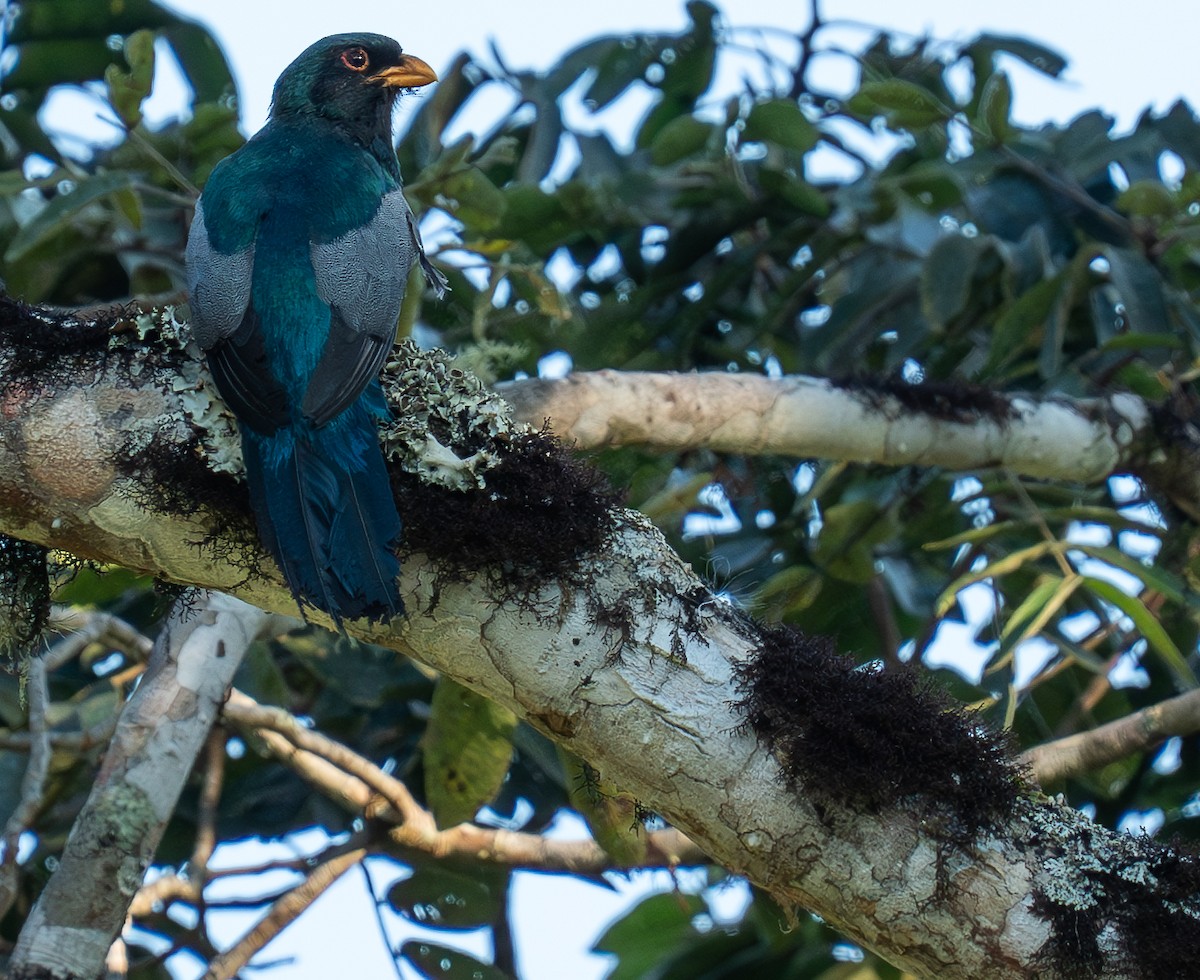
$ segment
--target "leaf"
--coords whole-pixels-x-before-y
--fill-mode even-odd
[[[963,311],[969,299],[978,261],[988,245],[986,241],[976,237],[969,237],[959,234],[948,234],[940,238],[930,250],[922,267],[920,286],[922,311],[930,324],[937,328],[945,328],[951,320]]]
[[[702,121],[689,114],[676,117],[669,122],[656,134],[649,147],[651,160],[656,166],[666,166],[704,150],[717,130],[713,125]]]
[[[997,50],[1014,56],[1044,74],[1057,78],[1067,68],[1068,62],[1062,55],[1050,48],[1022,37],[1016,36],[986,33],[980,35],[972,45],[991,50]]]
[[[143,29],[135,32],[125,39],[123,51],[130,70],[125,71],[115,64],[111,64],[106,68],[104,76],[110,104],[127,127],[132,129],[141,122],[141,105],[150,93],[154,75],[155,61],[155,36],[152,31]]]
[[[997,578],[1016,571],[1028,564],[1046,555],[1064,551],[1070,547],[1069,543],[1060,541],[1044,541],[989,562],[986,566],[966,573],[947,586],[938,600],[934,614],[939,617],[946,615],[956,602],[958,592],[969,585],[992,578]]]
[[[81,180],[70,192],[58,194],[14,236],[4,256],[5,260],[11,262],[21,258],[46,238],[66,225],[73,217],[90,204],[116,191],[130,187],[135,182],[135,175],[126,171],[113,171]]]
[[[699,896],[674,893],[664,893],[647,897],[609,927],[592,946],[593,952],[612,954],[618,956],[618,964],[605,980],[639,980],[653,975],[654,966],[673,953],[677,947],[697,934],[692,919],[706,909]]]
[[[992,332],[988,360],[983,372],[985,376],[992,374],[1034,345],[1035,335],[1043,329],[1062,287],[1062,276],[1041,280],[1021,294],[999,317]]]
[[[952,111],[925,89],[913,83],[894,78],[878,81],[865,82],[850,99],[849,107],[852,111],[865,115],[884,114],[890,125],[900,128],[921,129],[938,122],[946,121],[953,115]]]
[[[803,214],[820,218],[827,217],[831,210],[829,200],[819,188],[796,176],[764,165],[759,172],[759,180],[763,190],[775,195]]]
[[[1005,72],[996,72],[989,77],[980,96],[978,116],[978,121],[983,132],[996,144],[1003,144],[1011,136],[1010,119],[1012,100],[1012,88]]]
[[[816,570],[797,564],[780,570],[765,581],[754,595],[752,606],[766,621],[777,621],[795,615],[812,605],[821,592],[823,578]]]
[[[426,798],[439,826],[445,828],[473,819],[480,808],[495,798],[508,771],[513,752],[512,739],[518,721],[513,713],[443,675],[437,682],[431,705],[431,715],[423,741],[423,752]]]
[[[1116,547],[1104,546],[1096,546],[1076,543],[1072,548],[1125,571],[1139,579],[1145,586],[1160,594],[1170,601],[1194,609],[1200,609],[1200,597],[1188,589],[1182,579],[1158,565],[1147,565]]]
[[[424,976],[433,980],[509,980],[508,975],[494,965],[486,963],[463,951],[425,940],[408,940],[400,946],[400,956],[407,961]]]
[[[1119,195],[1115,203],[1118,210],[1133,217],[1145,217],[1171,219],[1178,211],[1180,206],[1175,193],[1157,180],[1140,180],[1133,183]]]
[[[439,863],[416,866],[411,876],[391,886],[386,896],[390,907],[410,921],[430,928],[451,929],[472,929],[494,922],[503,902],[506,871],[484,867],[470,873],[455,870]]]
[[[820,138],[820,133],[816,126],[806,118],[798,103],[790,99],[774,99],[755,104],[747,117],[742,136],[743,141],[760,141],[772,143],[781,147],[803,153],[813,148]]]
[[[195,103],[219,103],[231,108],[236,94],[236,85],[229,62],[214,36],[201,24],[179,18],[164,26],[161,31],[177,60],[184,75],[195,94]]]
[[[1132,620],[1135,628],[1172,674],[1178,687],[1182,690],[1189,690],[1197,686],[1197,680],[1184,656],[1159,621],[1138,597],[1131,595],[1112,583],[1084,575],[1085,586],[1095,595],[1118,609]]]
[[[880,509],[875,502],[868,499],[835,504],[824,511],[822,528],[813,549],[813,561],[833,577],[860,584],[870,581],[875,574],[874,546],[891,537],[894,531],[894,520],[888,511]]]
[[[1119,293],[1125,308],[1125,318],[1129,330],[1140,333],[1152,333],[1164,331],[1170,324],[1163,293],[1163,282],[1161,274],[1142,254],[1131,249],[1108,246],[1101,250],[1109,263],[1111,281]]]
[[[476,167],[468,166],[448,176],[439,187],[440,196],[447,199],[448,210],[457,218],[476,232],[486,233],[495,227],[503,217],[505,206],[505,195]]]

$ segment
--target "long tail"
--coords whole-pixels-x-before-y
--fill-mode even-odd
[[[341,425],[297,434],[285,428],[269,438],[244,429],[243,450],[252,502],[262,542],[277,560],[301,609],[307,603],[328,613],[340,628],[343,619],[385,619],[405,611],[396,586],[400,567],[394,551],[402,528],[371,422],[369,445],[361,437],[361,430],[348,434]]]

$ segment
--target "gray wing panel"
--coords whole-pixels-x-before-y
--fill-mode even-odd
[[[418,258],[419,247],[411,231],[410,210],[401,190],[396,190],[384,196],[374,217],[365,225],[327,243],[314,243],[310,249],[319,297],[335,311],[349,330],[392,342],[410,270]]]
[[[253,262],[253,246],[231,255],[218,252],[210,243],[204,220],[202,202],[197,202],[186,249],[187,282],[194,334],[201,348],[206,351],[234,333],[242,321],[250,302]]]

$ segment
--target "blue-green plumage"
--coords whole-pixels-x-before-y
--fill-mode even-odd
[[[214,169],[198,204],[188,244],[189,289],[195,332],[218,387],[239,420],[251,500],[263,542],[278,561],[297,600],[325,610],[335,619],[382,618],[404,611],[395,585],[399,567],[394,551],[401,528],[377,439],[376,424],[387,413],[376,377],[394,341],[395,326],[411,266],[419,260],[439,291],[445,283],[424,259],[412,215],[404,199],[391,138],[391,111],[398,91],[435,80],[430,68],[378,34],[331,36],[311,46],[279,77],[270,121],[253,139]]]

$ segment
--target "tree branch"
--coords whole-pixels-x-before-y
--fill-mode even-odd
[[[1132,754],[1155,747],[1171,737],[1187,737],[1200,731],[1200,690],[1193,690],[1140,710],[1091,730],[1066,737],[1032,748],[1022,755],[1021,759],[1041,785],[1048,786],[1099,768]]]
[[[213,960],[202,980],[231,980],[250,960],[259,951],[296,919],[340,877],[360,862],[367,855],[365,849],[359,848],[336,854],[318,865],[303,882],[276,901],[266,916],[248,933],[231,948]]]
[[[47,661],[51,655],[45,654],[29,660],[26,688],[28,702],[30,751],[26,769],[22,780],[20,797],[4,828],[3,843],[3,857],[0,863],[0,917],[6,916],[16,897],[19,874],[17,860],[20,837],[33,823],[37,813],[44,803],[45,784],[51,755],[51,743],[46,727],[46,712],[49,701],[47,682]]]
[[[178,601],[156,644],[150,668],[125,710],[92,790],[73,827],[59,865],[27,919],[10,962],[11,979],[48,976],[90,978],[99,975],[113,941],[125,921],[127,907],[139,887],[199,749],[203,745],[236,668],[266,617],[261,611],[228,596],[214,594],[185,597]]]
[[[482,827],[469,823],[439,830],[431,813],[418,805],[405,785],[338,742],[304,727],[298,720],[278,708],[263,708],[242,692],[233,690],[223,710],[226,719],[263,743],[269,751],[322,792],[353,813],[364,813],[371,818],[399,824],[387,837],[400,856],[492,863],[514,869],[593,875],[611,870],[627,870],[634,865],[618,864],[593,840],[565,841],[548,839],[539,835]],[[648,833],[646,854],[636,867],[664,867],[708,863],[708,859],[683,833],[670,829]]]
[[[602,540],[566,554],[531,551],[519,562],[508,549],[483,560],[470,545],[447,548],[447,540],[521,547],[549,548],[582,531],[574,502],[595,500],[549,444],[513,432],[500,411],[431,355],[405,351],[399,382],[424,386],[398,416],[428,453],[391,469],[409,542],[399,586],[410,615],[392,624],[346,623],[349,632],[399,650],[504,705],[564,745],[693,839],[710,857],[767,889],[783,904],[803,906],[905,970],[943,977],[1024,978],[1081,924],[1080,907],[1110,974],[1121,975],[1131,937],[1149,921],[1161,931],[1182,923],[1195,898],[1163,903],[1157,898],[1170,876],[1194,874],[1190,858],[1090,824],[1069,808],[1020,800],[981,817],[975,794],[1003,794],[1001,769],[989,769],[967,721],[954,739],[904,740],[957,721],[907,693],[904,677],[860,672],[801,636],[757,625],[715,601],[649,522],[635,512],[605,509]],[[51,385],[25,351],[6,341],[0,309],[0,531],[181,582],[225,589],[266,609],[294,614],[293,599],[245,527],[245,492],[224,491],[196,461],[195,427],[205,430],[207,459],[229,465],[212,436],[220,422],[197,363],[161,342],[139,341],[174,322],[169,312],[130,332],[96,331],[68,357],[57,351]],[[25,929],[21,943],[49,948],[98,915],[48,887],[39,906],[56,909],[57,926]],[[1044,465],[1097,433],[1070,410],[1046,402],[1046,424],[1064,423],[1052,441],[1023,429]],[[504,431],[502,439],[440,446],[420,420],[436,398],[452,403],[452,417],[473,420],[472,432]],[[849,743],[865,749],[839,757],[856,770],[815,780],[797,769],[797,753],[816,743],[831,752]],[[515,513],[489,482],[494,471],[513,481],[530,471],[553,479]],[[855,804],[855,796],[910,779],[927,788],[871,805]],[[132,860],[126,874],[108,868],[106,880],[122,884],[121,913],[145,865]],[[67,847],[85,883],[102,870],[105,854],[94,851],[82,866]],[[837,742],[814,722],[832,708]],[[928,753],[947,744],[957,753],[935,767]],[[120,925],[106,917],[100,958]],[[837,422],[848,429],[866,420],[862,407]],[[431,496],[430,484],[453,477],[456,489]],[[1139,402],[1122,423],[1141,433]],[[1112,449],[1098,452],[1092,479],[1113,456]],[[210,643],[208,673],[222,664]],[[1021,456],[1009,446],[994,462]]]
[[[677,451],[704,447],[717,451],[975,470],[1003,466],[1026,476],[1094,483],[1132,464],[1151,431],[1152,415],[1143,399],[1123,393],[1097,400],[1042,399],[989,395],[986,401],[968,390],[952,400],[946,389],[920,385],[888,386],[904,394],[904,401],[887,389],[802,376],[779,378],[720,372],[677,374],[603,370],[573,374],[561,380],[526,379],[496,386],[519,417],[537,425],[549,417],[556,436],[584,448],[630,445]]]

